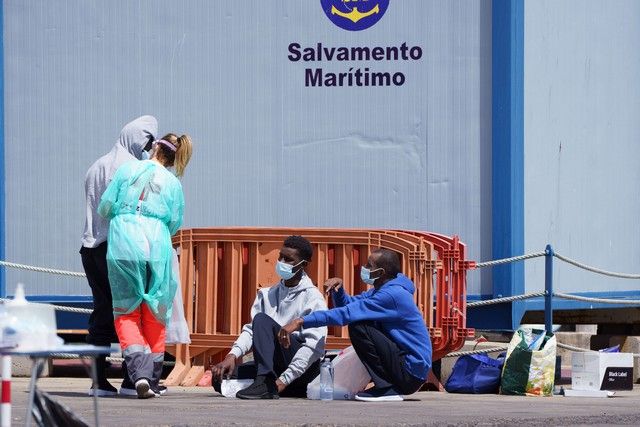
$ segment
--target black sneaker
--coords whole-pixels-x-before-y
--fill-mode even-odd
[[[376,402],[380,401],[380,402],[384,401],[388,402],[393,401],[402,401],[404,400],[403,396],[392,387],[378,388],[375,387],[366,391],[360,392],[355,395],[355,399],[361,401]]]
[[[168,389],[167,388],[166,386],[160,385],[151,385],[151,389],[156,395],[158,397],[166,394]]]
[[[130,379],[127,373],[125,371],[125,375],[119,391],[119,394],[122,396],[133,397],[137,397],[137,392],[135,386]]]
[[[104,397],[113,396],[117,395],[117,389],[110,384],[107,380],[99,382],[97,387],[95,390],[93,387],[89,390],[88,395],[90,396],[94,396],[94,394],[99,397]]]
[[[217,379],[212,379],[212,386],[214,390],[215,391],[221,394],[222,394],[221,389],[221,381]]]
[[[269,377],[262,376],[258,376],[250,386],[236,393],[236,397],[240,399],[256,400],[257,399],[279,399],[279,397],[274,379]]]

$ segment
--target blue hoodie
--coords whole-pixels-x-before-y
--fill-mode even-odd
[[[428,372],[431,367],[432,348],[429,334],[424,320],[413,299],[415,288],[411,280],[399,273],[396,278],[389,281],[377,290],[373,288],[357,296],[350,296],[345,292],[343,287],[332,293],[335,308],[330,310],[317,311],[303,317],[303,326],[309,328],[334,325],[344,326],[350,323],[367,320],[377,322],[383,330],[405,353],[405,367],[410,374],[419,379],[426,380]]]

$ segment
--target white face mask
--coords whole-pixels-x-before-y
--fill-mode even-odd
[[[295,276],[300,270],[299,268],[296,272],[292,270],[305,262],[304,260],[295,265],[288,264],[281,261],[277,261],[275,268],[277,274],[284,280],[288,280]]]
[[[385,270],[381,268],[379,268],[372,270],[371,270],[363,266],[361,268],[360,276],[362,281],[368,285],[372,286],[377,278],[371,278],[371,273],[380,270]]]

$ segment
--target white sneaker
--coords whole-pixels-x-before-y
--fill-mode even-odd
[[[138,380],[135,384],[137,395],[139,399],[146,399],[151,398],[157,396],[150,388],[148,380],[143,378]]]

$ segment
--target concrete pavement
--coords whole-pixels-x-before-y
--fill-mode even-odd
[[[354,426],[395,425],[399,426],[466,425],[640,425],[640,387],[628,392],[619,392],[615,398],[573,398],[557,396],[550,398],[541,398],[493,395],[461,395],[433,392],[422,392],[412,395],[409,400],[402,402],[374,403],[336,401],[332,402],[311,401],[303,399],[281,399],[274,401],[245,401],[224,398],[209,388],[194,388],[171,387],[168,394],[162,397],[146,400],[127,398],[100,398],[100,410],[101,426],[197,426],[213,425],[238,426],[252,425],[269,426],[332,426],[337,425]],[[93,424],[93,401],[86,395],[90,380],[79,378],[40,378],[39,387],[70,408],[87,422]],[[13,406],[12,417],[13,425],[24,425],[29,380],[25,378],[13,378]],[[115,379],[112,384],[119,384],[120,380]]]

